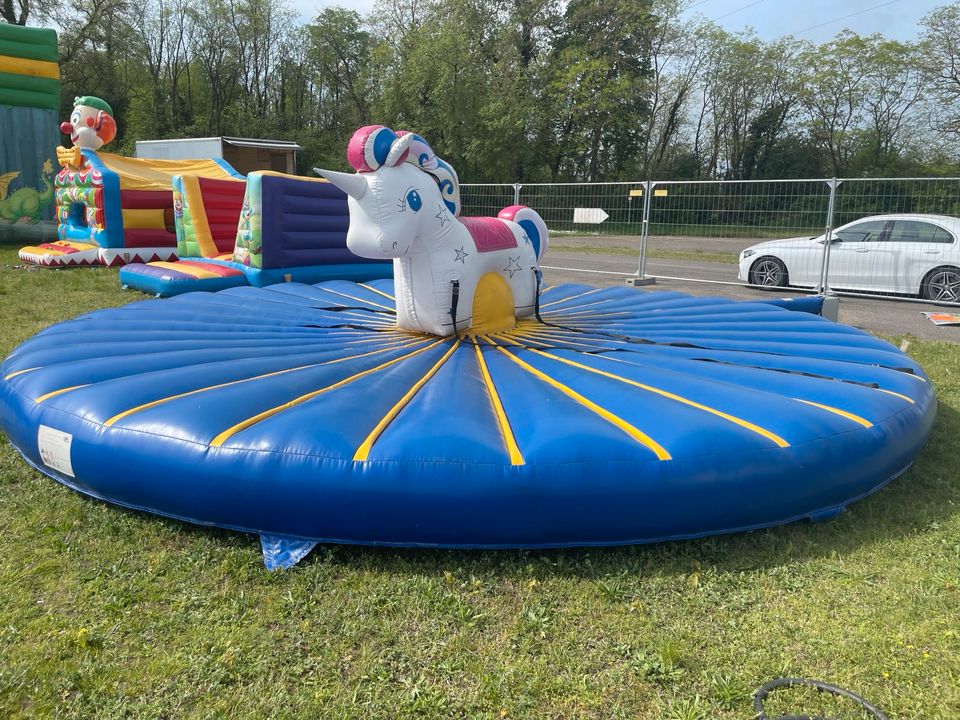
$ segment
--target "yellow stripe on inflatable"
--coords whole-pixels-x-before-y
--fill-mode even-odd
[[[499,333],[492,334],[494,335],[481,334],[480,337],[488,340],[492,345],[496,346],[498,344],[492,337],[497,337],[502,341],[506,342],[513,346],[524,348],[525,346],[521,343],[512,339],[509,334]]]
[[[549,303],[540,306],[541,311],[545,308],[553,306],[579,298],[587,296],[600,291],[602,288],[593,288],[593,289]]]
[[[264,411],[232,426],[215,437],[210,443],[211,447],[221,447],[230,437],[250,427],[283,411],[301,404],[322,394],[342,387],[354,381],[379,371],[429,350],[441,344],[444,340],[438,340],[430,345],[348,377],[338,382],[300,396],[292,400]]]
[[[473,341],[482,378],[484,382],[499,425],[500,432],[503,439],[511,461],[511,465],[524,465],[525,461],[518,447],[507,416],[483,356],[479,345],[474,337]]]
[[[70,391],[88,386],[90,384],[83,384],[81,385],[65,387],[42,395],[35,399],[35,403],[40,403],[50,398],[66,393]]]
[[[438,371],[461,344],[458,339],[438,362],[433,365],[403,396],[386,414],[370,433],[357,450],[353,458],[354,461],[366,461],[373,445],[385,429],[418,392]]]
[[[613,297],[573,306],[557,310],[549,311],[542,314],[551,315],[561,313],[566,314],[571,310],[578,310],[617,301],[623,299],[620,297]]]
[[[604,371],[542,351],[531,349],[532,352],[559,362],[627,384],[712,414],[762,436],[782,448],[789,447],[789,443],[781,437],[776,434],[750,422],[716,409],[665,390],[651,386],[611,373]]]
[[[39,369],[40,365],[36,367],[33,367],[24,369],[11,373],[4,377],[4,380],[9,380],[19,375],[23,374]]]
[[[195,239],[198,243],[202,257],[212,257],[217,255],[219,251],[213,238],[206,213],[198,176],[192,175],[182,175],[182,182],[183,192],[186,207],[190,208],[193,223]]]
[[[323,286],[319,286],[318,288],[332,294],[369,305],[393,312],[395,308],[371,301],[362,299],[345,293],[339,292]]]
[[[532,343],[547,348],[552,347],[551,343],[538,339],[536,333],[514,330],[510,334],[524,340],[528,343]]]
[[[10,56],[0,55],[0,72],[42,78],[58,80],[60,76],[58,64],[54,62],[11,57]]]
[[[599,346],[575,341],[565,337],[561,338],[556,338],[546,333],[536,333],[529,331],[516,331],[512,334],[525,338],[530,342],[534,342],[546,346],[556,345],[558,341],[568,346],[578,346],[590,350],[594,350]]]
[[[668,451],[658,443],[633,425],[556,380],[499,346],[495,346],[497,350],[531,374],[558,390],[615,426],[632,438],[653,452],[659,460],[663,461],[672,459]]]
[[[127,208],[121,210],[124,229],[166,229],[165,212],[163,209],[141,209]]]
[[[838,408],[819,403],[798,398],[793,399],[803,403],[838,415],[853,421],[867,428],[873,427],[873,423],[861,417]]]
[[[915,404],[915,401],[909,397],[900,393],[885,389],[881,388],[875,388],[879,391],[899,398],[905,400],[911,404]]]
[[[301,370],[360,358],[415,344],[410,342],[406,342],[368,352],[324,362],[289,368],[255,376],[217,384],[161,398],[157,400],[139,405],[117,414],[110,418],[104,423],[104,427],[110,427],[120,420],[134,414],[174,400],[208,391],[271,377]]]
[[[371,286],[361,282],[362,283],[356,283],[359,285],[390,300],[395,301],[395,297],[387,293],[381,291]]]
[[[196,266],[183,264],[178,262],[158,261],[150,263],[150,267],[157,267],[189,275],[197,279],[205,279],[222,277],[219,274]]]

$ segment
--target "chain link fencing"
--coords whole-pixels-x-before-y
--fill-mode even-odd
[[[627,183],[496,184],[462,186],[464,215],[496,215],[505,205],[524,204],[538,210],[551,230],[551,249],[543,267],[586,272],[602,272],[640,280],[650,278],[770,287],[787,287],[818,292],[920,299],[950,305],[960,304],[960,178],[859,178],[743,181],[647,181]]]

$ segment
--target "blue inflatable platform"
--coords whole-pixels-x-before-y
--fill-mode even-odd
[[[4,433],[33,467],[78,491],[119,504],[193,522],[261,534],[268,567],[292,565],[319,542],[463,548],[555,547],[640,543],[746,530],[802,519],[828,517],[903,473],[923,446],[935,415],[935,394],[922,368],[895,347],[856,329],[773,304],[579,285],[549,286],[540,297],[542,322],[532,318],[506,333],[445,339],[396,330],[392,280],[336,281],[195,293],[102,310],[50,327],[16,349],[3,363],[0,385],[0,421]]]

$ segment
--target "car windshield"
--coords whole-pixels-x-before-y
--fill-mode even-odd
[[[833,235],[834,239],[843,242],[869,242],[878,241],[887,221],[883,220],[874,220],[857,223],[838,230]]]

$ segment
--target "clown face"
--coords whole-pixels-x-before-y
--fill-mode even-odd
[[[96,150],[112,140],[116,133],[116,125],[114,120],[107,112],[88,106],[75,106],[69,121],[61,124],[60,128],[62,132],[69,135],[74,146],[89,149]]]

